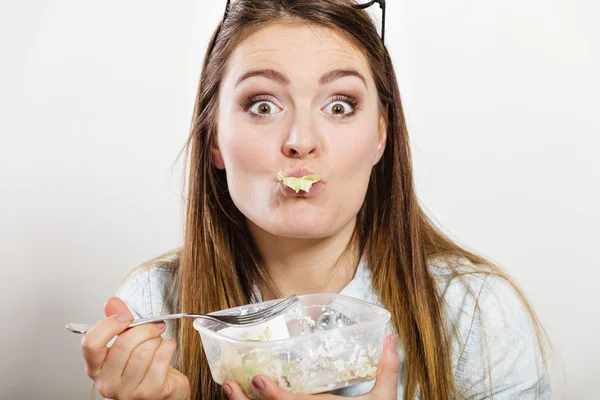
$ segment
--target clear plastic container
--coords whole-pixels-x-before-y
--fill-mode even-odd
[[[238,330],[244,328],[229,328],[220,323],[199,319],[194,320],[194,328],[199,331],[214,381],[220,384],[229,379],[237,381],[250,399],[260,398],[250,382],[257,373],[267,375],[283,388],[296,394],[309,394],[327,391],[374,379],[376,375],[386,333],[385,329],[390,316],[388,311],[373,304],[354,298],[337,294],[311,294],[299,296],[300,304],[264,326],[260,325],[261,334],[257,337],[256,328],[247,328],[247,332]],[[256,312],[279,300],[267,301],[212,313],[226,315],[238,315]]]

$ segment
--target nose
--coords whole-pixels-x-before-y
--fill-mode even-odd
[[[284,142],[282,150],[285,156],[292,158],[304,158],[318,155],[320,146],[318,134],[311,116],[307,113],[302,116],[298,116],[294,122]]]

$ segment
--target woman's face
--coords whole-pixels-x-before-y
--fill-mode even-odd
[[[250,35],[237,47],[229,61],[228,69],[220,90],[217,140],[212,151],[215,166],[226,171],[228,188],[235,204],[252,225],[278,236],[300,238],[321,238],[333,235],[354,221],[365,197],[372,168],[380,159],[385,145],[385,125],[379,113],[377,93],[367,60],[357,49],[335,32],[316,25],[277,23],[268,26]],[[321,180],[308,191],[297,194],[278,181],[277,174],[280,170],[284,176],[320,175]]]

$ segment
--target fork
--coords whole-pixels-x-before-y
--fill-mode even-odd
[[[229,315],[207,314],[181,313],[164,315],[153,317],[134,320],[127,329],[144,324],[182,318],[200,318],[223,323],[229,326],[251,326],[266,322],[280,315],[298,304],[299,300],[298,295],[293,295],[270,306],[256,312],[243,315]],[[76,323],[70,323],[66,325],[66,329],[74,333],[85,334],[91,329],[93,325]]]

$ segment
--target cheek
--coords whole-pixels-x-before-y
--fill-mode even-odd
[[[257,167],[256,158],[257,149],[253,145],[252,143],[247,143],[242,140],[231,140],[225,149],[227,170],[237,174],[240,171],[250,171]]]
[[[257,134],[247,128],[241,127],[231,126],[231,132],[224,133],[220,144],[227,172],[233,174],[253,173],[264,171],[268,168],[269,162],[269,157],[273,150],[268,147],[272,145],[265,140],[267,136]]]
[[[260,202],[260,198],[259,194],[261,191],[260,185],[261,179],[256,179],[263,175],[268,168],[268,163],[264,157],[260,157],[261,151],[261,146],[251,141],[244,140],[243,135],[235,135],[228,140],[224,140],[222,151],[230,196],[236,206],[244,215],[248,216],[256,202]]]
[[[235,102],[230,98],[226,96],[220,100],[218,143],[219,149],[225,165],[225,169],[229,179],[233,176],[237,177],[241,175],[246,171],[251,171],[257,167],[256,162],[256,156],[260,151],[260,147],[264,145],[259,142],[260,138],[250,129],[244,120],[244,115],[235,109]]]
[[[272,183],[276,180],[276,175],[280,167],[274,142],[263,132],[252,130],[252,127],[244,127],[240,126],[234,131],[224,132],[223,139],[220,144],[224,160],[229,192],[237,208],[247,217],[255,209],[261,209],[267,205]]]
[[[368,175],[373,165],[373,161],[376,155],[378,141],[376,129],[372,129],[373,124],[366,124],[363,126],[358,126],[346,131],[337,139],[338,143],[334,146],[337,150],[335,153],[335,162],[343,171],[346,175],[354,175],[358,174],[363,175],[366,171]]]

